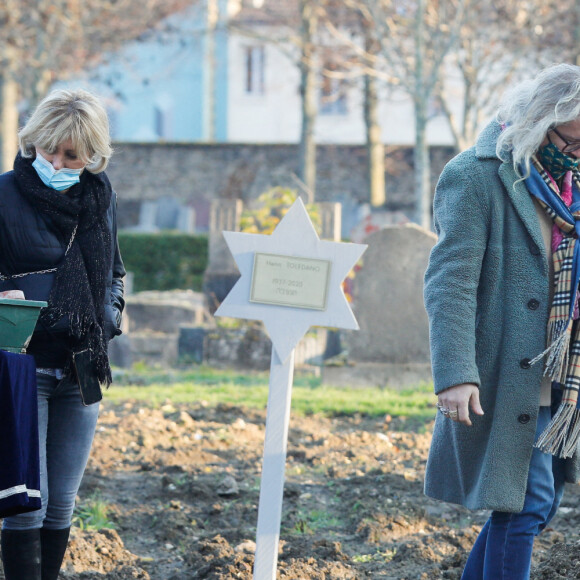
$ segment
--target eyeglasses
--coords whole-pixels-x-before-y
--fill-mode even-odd
[[[550,131],[554,132],[566,145],[561,149],[562,153],[571,153],[579,149],[580,149],[580,139],[572,140],[567,139],[562,135],[560,133],[556,128],[552,128]],[[548,139],[551,141],[548,135]]]

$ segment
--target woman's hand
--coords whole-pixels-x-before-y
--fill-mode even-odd
[[[448,409],[449,413],[445,415],[450,419],[464,424],[468,426],[472,425],[469,415],[469,408],[478,415],[483,415],[484,413],[479,400],[479,388],[474,384],[466,383],[453,386],[439,393],[438,398],[438,407]]]

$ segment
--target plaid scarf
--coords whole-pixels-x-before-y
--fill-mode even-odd
[[[578,288],[580,280],[580,246],[577,242],[577,237],[580,232],[580,202],[572,202],[569,207],[563,199],[557,184],[538,161],[533,157],[530,175],[524,180],[529,191],[536,198],[560,232],[553,238],[559,242],[553,253],[554,273],[554,293],[548,323],[547,349],[531,362],[537,362],[547,355],[545,372],[563,391],[562,401],[551,421],[534,445],[542,451],[561,457],[569,457],[574,454],[580,434],[580,413],[578,392],[580,387],[580,325],[574,319]],[[570,185],[580,191],[580,172],[573,171]]]

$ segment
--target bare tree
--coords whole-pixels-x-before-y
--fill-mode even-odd
[[[441,76],[437,91],[444,113],[448,119],[457,150],[462,150],[474,143],[478,131],[484,122],[493,115],[501,95],[508,86],[548,64],[565,61],[580,65],[578,42],[580,38],[580,3],[574,0],[493,0],[489,2],[471,2],[465,14],[458,44],[449,59],[461,76],[462,92],[462,107],[457,113],[452,110],[451,101],[457,99],[458,94],[450,94],[445,77]]]
[[[300,0],[301,31],[300,54],[300,89],[302,108],[302,117],[299,160],[299,176],[309,192],[311,192],[311,203],[314,199],[316,188],[316,145],[314,132],[317,113],[317,69],[315,61],[315,40],[318,17],[315,0]]]
[[[522,0],[519,3],[519,18],[522,23],[525,19],[525,26],[530,33],[531,49],[538,62],[544,65],[556,62],[566,62],[580,66],[580,4],[575,0],[530,0],[526,1]]]
[[[362,78],[363,104],[363,112],[366,136],[367,160],[368,199],[372,207],[382,207],[386,201],[385,178],[385,152],[378,110],[379,100],[379,78],[386,78],[381,69],[380,44],[377,38],[377,29],[372,16],[364,3],[357,0],[331,0],[326,7],[324,15],[324,26],[329,32],[334,40],[335,62],[339,63],[342,70],[342,79],[355,83]],[[340,74],[335,71],[323,70],[323,76],[332,74],[335,78]]]
[[[409,0],[404,2],[388,0],[364,0],[378,28],[382,54],[390,71],[413,99],[415,123],[414,174],[416,205],[416,221],[423,226],[429,228],[431,224],[430,157],[426,134],[430,108],[436,95],[436,91],[447,56],[455,49],[463,21],[465,9],[469,0]]]
[[[364,76],[364,114],[366,133],[367,157],[369,192],[369,199],[372,207],[382,207],[386,202],[385,179],[385,151],[381,133],[381,126],[379,121],[378,106],[379,102],[377,76],[367,69]],[[373,24],[367,20],[363,20],[365,47],[366,54],[375,57],[380,49]]]
[[[364,40],[354,39],[334,28],[332,32],[357,54],[357,62],[368,78],[384,78],[388,84],[401,87],[412,97],[415,107],[415,187],[417,199],[417,221],[426,225],[430,223],[430,208],[429,151],[425,137],[426,125],[433,115],[443,114],[447,119],[456,150],[461,150],[473,144],[477,133],[493,113],[503,90],[522,73],[528,75],[533,68],[554,60],[562,47],[557,38],[565,37],[566,53],[573,57],[578,49],[573,39],[580,37],[580,4],[565,0],[564,5],[548,0],[494,0],[480,3],[456,0],[342,0],[343,5],[362,18],[352,27],[352,19],[345,20]],[[361,24],[369,23],[369,28],[378,30],[379,49],[370,43]],[[373,100],[373,92],[365,91],[365,111]],[[368,113],[366,119],[368,135],[371,126]],[[550,14],[559,14],[562,18],[548,18]]]
[[[373,33],[373,42],[364,34],[358,49],[359,59],[368,77],[383,78],[389,83],[403,88],[413,100],[415,124],[414,173],[416,204],[416,221],[426,227],[431,227],[431,213],[430,161],[426,133],[431,108],[436,97],[441,73],[446,59],[456,45],[468,0],[342,0],[344,5],[361,14],[368,27]],[[370,130],[378,125],[378,120],[369,115],[375,95],[366,82],[366,105],[367,143],[371,154],[372,146]],[[375,177],[379,170],[374,167]]]
[[[258,10],[244,5],[245,18],[237,18],[231,26],[231,29],[250,38],[259,38],[262,42],[275,45],[300,71],[301,121],[298,166],[298,176],[301,188],[310,201],[314,200],[316,188],[316,154],[315,127],[319,112],[318,107],[321,78],[337,78],[341,75],[336,70],[325,70],[324,56],[327,47],[321,36],[321,24],[328,9],[337,0],[289,0],[283,3],[265,0]],[[275,34],[265,34],[262,26],[271,26]]]
[[[96,64],[103,55],[155,27],[167,15],[182,9],[197,0],[4,0],[0,5],[0,72],[3,89],[2,114],[0,119],[3,150],[7,155],[9,142],[14,143],[15,135],[8,136],[17,100],[25,98],[31,107],[43,96],[53,82],[60,79],[65,79],[88,65]],[[2,164],[4,168],[11,164],[13,158],[3,154]]]
[[[436,90],[443,112],[447,116],[457,152],[463,150],[474,143],[478,132],[486,120],[493,116],[500,97],[508,86],[524,75],[528,76],[546,56],[538,25],[538,11],[542,10],[542,3],[518,0],[493,0],[493,2],[472,2],[466,11],[456,48],[448,58],[448,62],[460,76],[460,91],[449,89],[447,75],[441,75]],[[461,103],[459,110],[453,111],[452,101]]]
[[[492,116],[501,93],[517,78],[544,64],[559,60],[580,63],[578,44],[580,36],[580,4],[575,0],[491,0],[487,2],[471,2],[467,0],[318,0],[318,32],[317,47],[320,52],[320,29],[329,30],[341,48],[335,52],[335,69],[328,70],[322,61],[318,63],[318,75],[344,79],[364,78],[365,118],[369,156],[369,198],[374,206],[384,203],[384,183],[380,185],[380,177],[384,175],[384,153],[381,155],[380,129],[376,113],[377,96],[376,79],[383,79],[404,89],[413,99],[415,114],[415,193],[417,201],[416,221],[428,227],[431,220],[430,156],[425,134],[428,122],[434,114],[446,115],[457,151],[471,146],[484,122]],[[314,4],[314,0],[302,0],[302,6]],[[308,61],[311,66],[316,59],[310,53]]]

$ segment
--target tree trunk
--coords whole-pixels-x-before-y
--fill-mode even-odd
[[[431,199],[430,176],[430,160],[426,134],[427,126],[427,111],[429,92],[426,88],[424,67],[425,51],[425,0],[418,0],[416,22],[416,41],[415,92],[414,98],[415,104],[415,134],[414,167],[416,207],[416,220],[418,224],[427,229],[431,229]]]
[[[368,164],[369,200],[372,207],[381,207],[386,203],[385,183],[385,155],[378,115],[378,94],[376,77],[366,73],[364,80],[364,110]],[[367,53],[375,55],[378,51],[378,47],[368,26],[365,26],[365,49]]]
[[[11,169],[18,149],[17,133],[18,131],[18,110],[17,106],[18,96],[18,89],[16,83],[11,79],[0,76],[0,149],[1,169],[2,173]]]
[[[212,142],[216,141],[215,120],[216,78],[216,29],[219,16],[219,4],[218,0],[207,0],[207,28],[205,37],[204,80],[204,137],[207,142]]]
[[[300,157],[299,164],[299,176],[307,188],[310,202],[314,201],[316,185],[316,145],[314,135],[314,128],[317,114],[316,93],[316,71],[314,60],[313,38],[316,30],[316,14],[311,0],[301,0],[300,6],[302,23],[301,24],[302,52],[300,65],[301,79],[302,121],[301,136],[299,152]]]
[[[431,229],[432,225],[430,173],[430,157],[426,134],[427,123],[426,104],[423,100],[417,100],[415,107],[415,118],[416,128],[415,133],[414,162],[414,175],[415,191],[417,203],[416,222],[423,227],[427,229]]]

